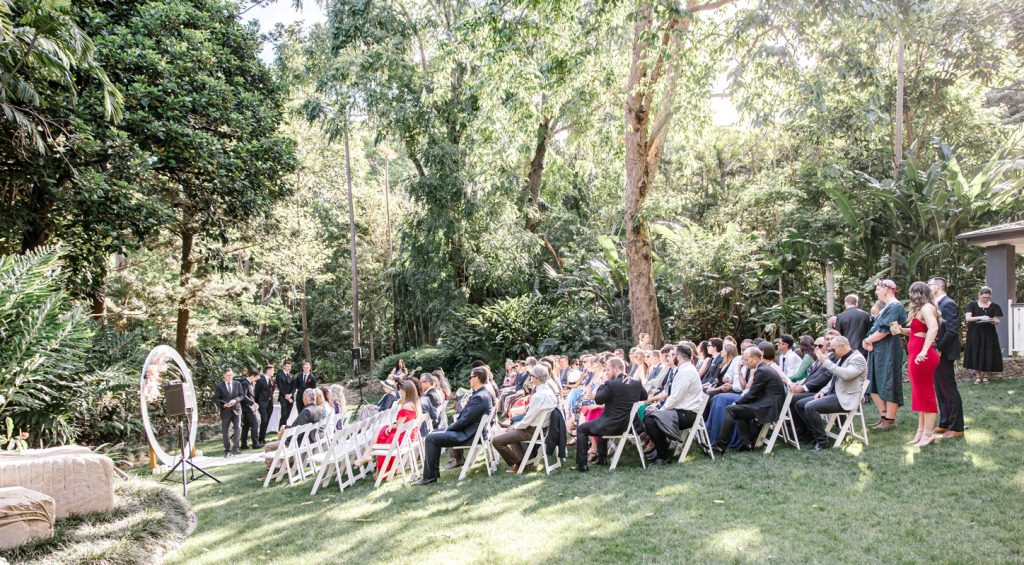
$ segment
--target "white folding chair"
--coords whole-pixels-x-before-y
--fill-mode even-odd
[[[543,461],[545,472],[547,475],[553,470],[560,468],[562,464],[562,460],[555,455],[556,463],[549,463],[546,446],[546,438],[545,427],[537,425],[535,431],[529,443],[525,449],[523,461],[520,463],[517,474],[523,474],[524,469],[536,463]],[[550,415],[557,408],[551,408],[544,415],[539,417],[539,421],[544,421],[546,418],[550,423]],[[530,454],[535,448],[537,451],[531,458]]]
[[[308,424],[286,429],[283,438],[279,440],[278,448],[272,455],[272,463],[264,481],[264,487],[268,487],[271,482],[277,482],[287,477],[290,485],[305,479],[304,465],[302,457],[304,446],[308,432],[315,424]]]
[[[315,495],[320,487],[326,487],[333,478],[337,481],[340,493],[357,480],[353,471],[352,459],[358,453],[356,449],[355,434],[358,430],[355,424],[344,428],[333,435],[327,450],[325,453],[315,456],[314,459],[318,459],[319,471],[310,495]],[[343,473],[347,478],[343,479]]]
[[[766,455],[771,453],[780,434],[783,436],[783,440],[799,450],[800,448],[795,425],[791,411],[791,405],[793,393],[788,390],[778,418],[775,422],[763,424],[755,444],[755,449],[765,444],[765,453]],[[767,442],[765,442],[765,437],[771,429],[771,435]]]
[[[448,449],[455,450],[468,450],[467,454],[459,476],[458,481],[464,480],[478,456],[482,453],[485,459],[485,466],[488,476],[492,475],[497,466],[496,459],[491,442],[493,435],[491,428],[495,419],[497,408],[493,406],[488,415],[481,419],[472,441],[468,446],[455,446]],[[486,438],[484,433],[485,429],[490,432]]]
[[[861,392],[861,402],[857,405],[856,409],[843,413],[838,413],[830,414],[826,426],[826,432],[827,436],[836,440],[833,447],[840,447],[843,441],[847,436],[852,437],[860,441],[866,446],[868,445],[868,434],[863,409],[863,399],[869,387],[869,379],[864,379]],[[844,416],[843,422],[838,433],[834,433],[831,431],[840,416]],[[859,418],[861,431],[858,435],[857,431],[856,419]]]
[[[709,400],[709,396],[703,393],[700,405],[696,412],[696,418],[693,425],[690,428],[684,443],[680,445],[680,449],[678,462],[683,463],[695,438],[697,442],[714,461],[714,454],[708,431],[703,418],[704,411]]]
[[[442,403],[438,408],[438,429],[446,429],[449,423],[447,415],[447,409],[449,405],[450,400],[446,399]]]
[[[606,441],[616,441],[615,450],[609,469],[613,471],[616,467],[626,443],[631,441],[636,445],[640,458],[643,467],[646,468],[646,464],[641,441],[639,436],[633,424],[640,407],[644,405],[644,401],[637,401],[632,407],[629,417],[628,425],[626,430],[623,434],[614,436],[604,436]]]
[[[409,483],[409,475],[406,471],[406,466],[410,464],[409,458],[413,457],[412,436],[414,430],[418,431],[419,422],[416,418],[400,424],[396,429],[396,433],[390,442],[385,444],[374,444],[370,454],[375,457],[379,456],[392,460],[388,469],[378,470],[375,488],[377,488],[386,480],[394,476],[397,472],[401,472],[404,484]],[[415,463],[411,464],[415,467]]]

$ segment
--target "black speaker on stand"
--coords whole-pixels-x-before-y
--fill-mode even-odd
[[[187,496],[187,485],[190,480],[197,480],[196,470],[220,484],[221,481],[192,461],[192,446],[189,438],[190,420],[193,415],[186,402],[186,389],[183,383],[175,381],[167,384],[163,388],[166,407],[165,416],[172,418],[178,418],[178,423],[180,455],[174,465],[160,481],[166,480],[180,468],[183,491],[183,496]]]

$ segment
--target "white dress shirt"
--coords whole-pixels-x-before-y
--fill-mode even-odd
[[[534,426],[547,427],[550,410],[556,408],[557,404],[557,400],[551,386],[540,385],[531,397],[527,412],[521,420],[512,426],[516,429],[523,429]]]
[[[695,412],[699,408],[703,392],[700,377],[695,366],[691,363],[687,362],[677,367],[672,384],[672,391],[660,409],[685,410]]]
[[[798,370],[802,362],[802,357],[791,349],[784,354],[780,356],[780,366],[787,377],[792,377]]]

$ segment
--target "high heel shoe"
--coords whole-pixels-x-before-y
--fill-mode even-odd
[[[924,447],[930,445],[935,442],[935,434],[925,434],[918,443],[914,444],[915,447]]]

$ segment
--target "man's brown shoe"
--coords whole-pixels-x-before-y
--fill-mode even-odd
[[[880,423],[876,428],[878,430],[884,430],[893,429],[897,427],[896,420],[894,419],[886,419]]]
[[[959,432],[952,430],[948,430],[942,434],[941,437],[943,439],[960,438],[964,437],[964,432]]]
[[[936,427],[934,430],[934,434],[939,435],[945,434],[948,430],[945,428],[940,427]]]

